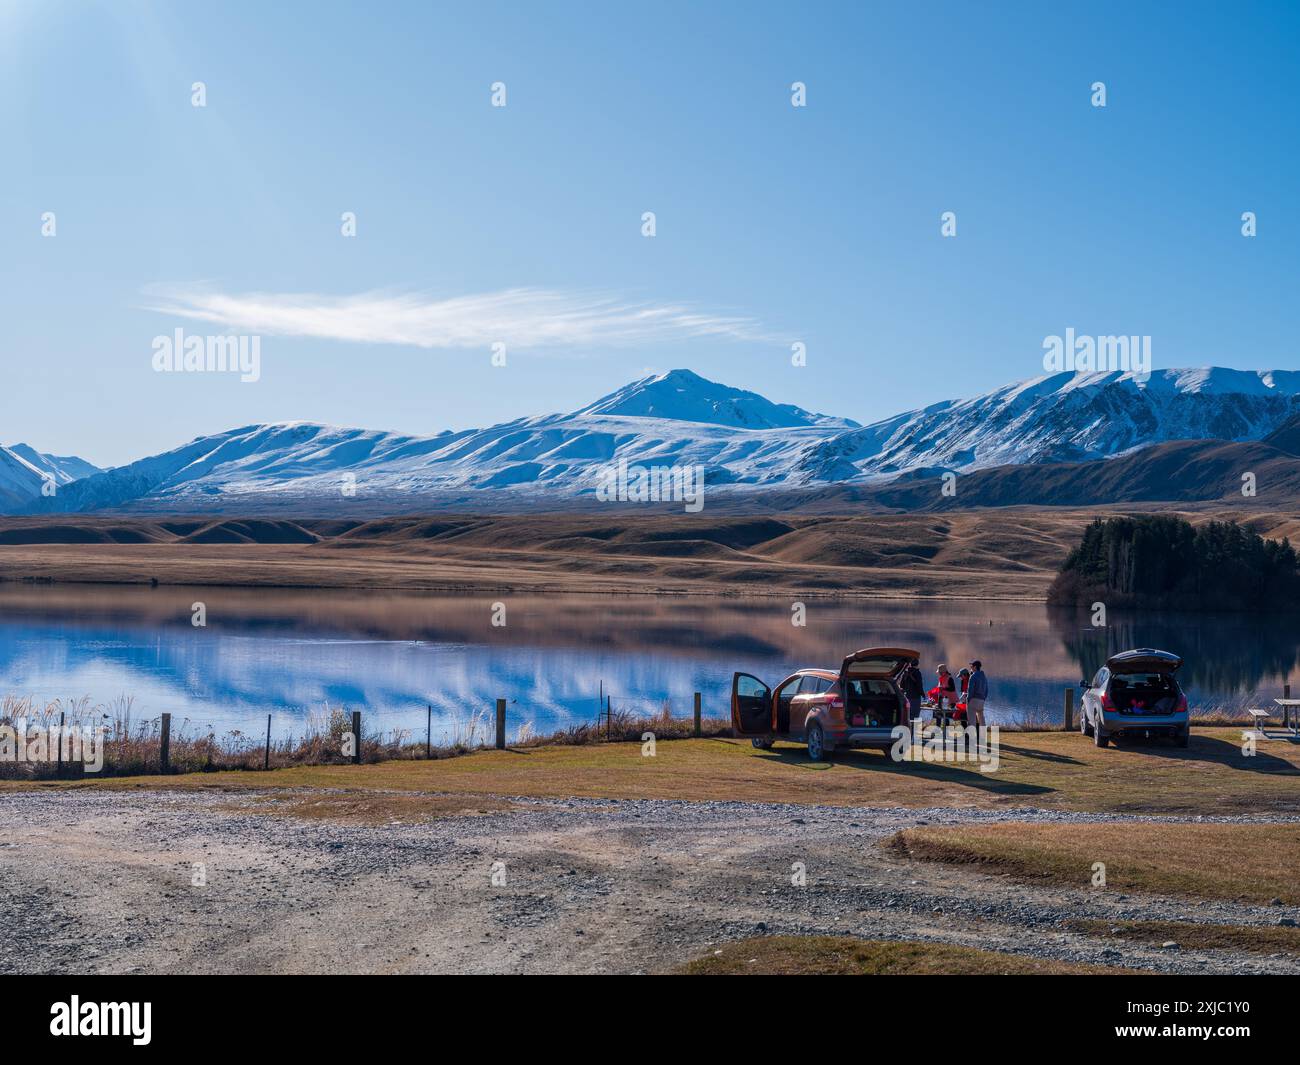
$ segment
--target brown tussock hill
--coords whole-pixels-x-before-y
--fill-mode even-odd
[[[654,512],[632,506],[599,515],[556,514],[484,516],[429,515],[358,522],[310,519],[225,519],[0,518],[0,580],[75,581],[297,587],[421,588],[461,592],[564,592],[727,595],[814,593],[894,597],[1043,599],[1053,576],[1090,521],[1099,515],[1142,512],[1143,508],[1024,508],[905,514],[774,515],[768,518]],[[1184,512],[1194,522],[1215,518],[1245,519],[1263,536],[1300,538],[1300,514],[1219,507]]]

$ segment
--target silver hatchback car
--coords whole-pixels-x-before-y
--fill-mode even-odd
[[[1084,735],[1091,736],[1098,747],[1106,747],[1112,737],[1122,735],[1166,736],[1172,738],[1177,746],[1187,747],[1189,742],[1189,723],[1188,702],[1174,675],[1184,661],[1175,654],[1150,648],[1140,648],[1119,653],[1109,658],[1090,683],[1085,680],[1080,682],[1083,692],[1079,725]]]

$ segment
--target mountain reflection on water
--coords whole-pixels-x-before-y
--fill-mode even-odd
[[[806,599],[806,625],[792,625],[792,603],[780,599],[562,596],[477,597],[272,589],[0,585],[0,696],[110,704],[127,696],[138,720],[167,711],[197,730],[260,729],[271,713],[277,737],[301,730],[307,713],[337,706],[364,711],[370,728],[425,730],[426,705],[433,706],[436,738],[505,696],[513,729],[526,722],[539,732],[595,719],[600,691],[613,695],[615,707],[689,715],[694,691],[702,692],[706,715],[726,716],[732,671],[749,672],[772,684],[800,666],[836,667],[848,651],[878,643],[916,647],[928,680],[941,660],[954,670],[978,656],[991,679],[990,718],[998,721],[1059,720],[1064,689],[1094,672],[1109,653],[1135,646],[1157,646],[1185,656],[1182,678],[1195,709],[1237,709],[1271,700],[1297,665],[1296,624],[1284,618],[1212,615],[1115,615],[1100,629],[1085,614],[1024,603]],[[191,625],[193,605],[206,607],[207,626]],[[494,602],[505,603],[505,626],[493,626]]]

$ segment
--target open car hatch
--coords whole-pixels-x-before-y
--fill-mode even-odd
[[[907,662],[914,658],[919,658],[919,652],[910,649],[889,647],[878,648],[874,647],[855,651],[844,659],[841,672],[843,676],[854,678],[894,678]]]
[[[1113,674],[1154,673],[1175,673],[1182,664],[1182,658],[1172,653],[1150,648],[1140,648],[1116,654],[1107,659],[1105,664]]]

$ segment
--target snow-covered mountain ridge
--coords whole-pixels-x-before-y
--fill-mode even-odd
[[[422,436],[294,422],[246,426],[197,439],[166,452],[63,484],[53,498],[29,497],[25,507],[0,499],[6,509],[86,511],[109,508],[236,510],[289,501],[344,507],[352,498],[492,507],[508,499],[541,507],[594,496],[601,472],[614,464],[702,466],[707,487],[734,490],[878,483],[945,470],[964,472],[996,466],[1104,459],[1155,443],[1185,439],[1260,440],[1300,411],[1300,371],[1243,371],[1215,368],[1158,371],[1145,380],[1131,374],[1058,374],[1013,384],[967,399],[950,400],[867,424],[807,411],[677,370],[639,380],[571,413],[520,419],[492,427]]]

